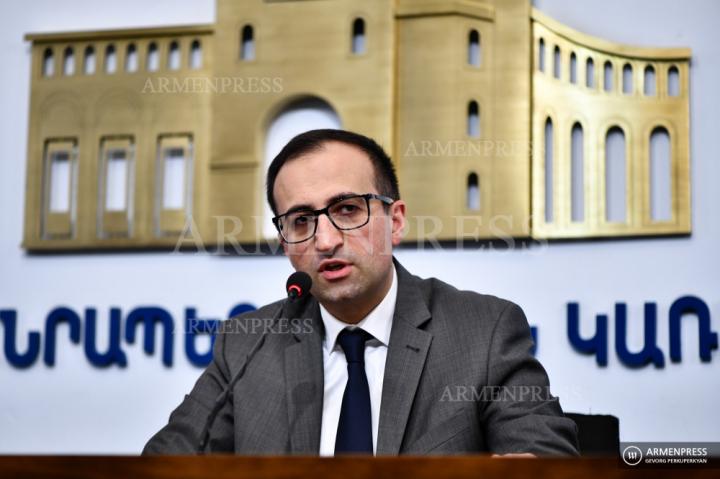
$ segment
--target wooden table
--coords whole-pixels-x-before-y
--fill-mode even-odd
[[[485,456],[425,457],[386,457],[378,458],[356,457],[329,458],[307,457],[252,457],[215,455],[211,456],[168,456],[146,457],[116,456],[0,456],[0,478],[70,478],[74,479],[93,478],[119,478],[128,479],[151,478],[210,478],[214,479],[315,478],[331,477],[344,479],[365,478],[421,479],[454,478],[500,478],[504,479],[523,478],[541,479],[646,477],[650,478],[677,477],[679,473],[685,478],[718,476],[718,469],[633,469],[621,466],[616,458],[583,458],[579,459],[541,458],[537,459],[493,458]]]

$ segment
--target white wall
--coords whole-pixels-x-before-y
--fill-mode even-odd
[[[720,386],[718,351],[710,363],[699,362],[697,329],[691,319],[683,328],[683,361],[675,365],[668,360],[668,306],[686,293],[701,297],[711,308],[714,329],[720,331],[719,216],[715,210],[720,202],[717,127],[720,32],[716,26],[720,4],[713,0],[685,2],[667,0],[607,1],[543,0],[537,6],[558,20],[580,30],[615,41],[652,46],[690,46],[693,51],[691,74],[693,233],[691,238],[559,243],[543,248],[507,251],[476,250],[432,252],[403,249],[396,254],[408,269],[422,276],[436,276],[459,287],[498,295],[518,301],[539,331],[538,356],[551,374],[553,388],[567,411],[611,413],[620,417],[622,440],[693,440],[720,441],[720,420],[715,410]],[[54,306],[67,305],[78,311],[95,306],[104,321],[112,305],[127,309],[142,305],[159,305],[171,311],[179,324],[185,306],[196,306],[201,317],[223,317],[234,304],[245,301],[261,304],[277,298],[290,268],[284,257],[220,257],[191,254],[147,253],[44,256],[26,256],[21,249],[29,92],[29,45],[21,40],[25,32],[77,30],[213,22],[213,0],[103,2],[69,1],[36,0],[6,4],[0,17],[0,103],[2,110],[0,173],[0,309],[16,309],[20,318],[18,348],[25,350],[28,330],[43,330],[45,316]],[[178,337],[173,368],[163,368],[158,355],[147,357],[138,344],[126,346],[128,368],[97,369],[89,365],[81,349],[61,338],[55,367],[49,369],[40,361],[27,370],[15,370],[0,356],[0,453],[137,453],[193,384],[200,371],[188,364]],[[666,367],[631,370],[619,363],[611,344],[608,367],[597,367],[593,357],[576,354],[566,339],[565,305],[569,301],[580,301],[584,335],[591,333],[590,322],[598,312],[612,314],[615,301],[628,302],[630,348],[641,347],[643,302],[656,301],[659,307],[658,342],[666,357]]]

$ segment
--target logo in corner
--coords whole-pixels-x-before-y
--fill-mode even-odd
[[[627,464],[631,466],[635,466],[635,465],[639,464],[642,459],[642,451],[638,447],[634,446],[628,446],[623,450],[622,457],[623,461]]]

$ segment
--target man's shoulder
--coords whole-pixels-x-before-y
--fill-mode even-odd
[[[415,284],[422,292],[424,297],[428,298],[428,305],[429,309],[453,307],[468,308],[478,309],[488,314],[499,315],[508,308],[519,307],[513,301],[490,294],[486,294],[470,290],[462,290],[444,281],[434,277],[424,278],[412,275]]]
[[[434,277],[423,279],[415,276],[405,284],[418,290],[426,303],[430,318],[424,327],[427,331],[435,335],[435,340],[440,350],[488,351],[497,340],[500,344],[506,337],[529,338],[531,334],[527,320],[521,308],[514,302],[494,295],[459,289],[444,281]]]
[[[462,290],[444,281],[434,277],[422,278],[411,274],[412,279],[410,283],[412,287],[418,288],[426,302],[428,309],[433,317],[440,317],[452,319],[451,324],[458,325],[472,323],[480,327],[492,329],[503,316],[510,312],[524,314],[519,306],[513,301],[490,294],[486,294],[469,290]]]

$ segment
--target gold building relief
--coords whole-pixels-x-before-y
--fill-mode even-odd
[[[402,195],[409,205],[410,225],[406,241],[508,238],[576,238],[690,234],[691,226],[689,167],[689,49],[637,48],[612,43],[569,29],[532,8],[528,0],[379,0],[327,2],[247,0],[217,0],[217,21],[211,25],[25,35],[32,44],[32,63],[24,247],[32,251],[146,249],[266,243],[263,225],[267,134],[274,119],[300,101],[318,102],[338,117],[342,127],[374,137],[390,153],[397,166]]]

